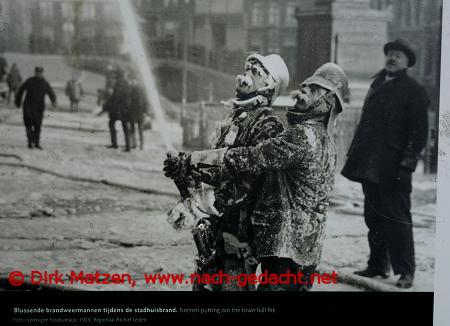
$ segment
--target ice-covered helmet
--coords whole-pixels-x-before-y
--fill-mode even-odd
[[[344,108],[344,104],[347,100],[349,93],[348,79],[344,71],[337,64],[329,62],[324,64],[317,69],[312,76],[303,81],[300,85],[310,85],[312,84],[317,85],[332,92],[337,97],[340,107],[341,112]]]
[[[284,61],[280,56],[276,54],[272,54],[265,56],[258,54],[252,54],[247,57],[246,61],[246,65],[253,60],[257,60],[262,65],[272,78],[272,81],[268,82],[269,85],[268,88],[272,88],[274,91],[270,104],[283,92],[285,91],[289,84],[289,72],[287,67]]]

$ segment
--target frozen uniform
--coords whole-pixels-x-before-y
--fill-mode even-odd
[[[216,232],[216,252],[217,258],[215,262],[217,269],[223,269],[228,275],[238,275],[246,272],[243,260],[234,255],[229,255],[225,253],[222,233],[226,232],[235,236],[242,242],[251,243],[253,237],[249,218],[253,209],[255,194],[250,190],[249,186],[256,183],[260,183],[264,175],[245,176],[217,181],[215,174],[208,175],[206,171],[202,171],[210,183],[215,184],[215,205],[222,215],[215,226]],[[269,138],[277,136],[284,130],[281,122],[273,113],[270,107],[236,107],[226,121],[222,123],[220,132],[213,148],[232,148],[254,146]],[[246,289],[232,282],[222,284],[221,290],[241,290]]]
[[[252,215],[254,202],[258,189],[252,185],[261,183],[265,173],[272,173],[268,170],[258,175],[248,175],[237,178],[222,179],[215,169],[222,163],[215,155],[228,149],[255,146],[264,141],[280,134],[283,130],[282,122],[274,115],[270,106],[278,95],[285,90],[289,82],[289,73],[287,67],[281,57],[275,54],[266,56],[252,54],[246,60],[245,73],[237,76],[237,96],[228,103],[232,104],[232,112],[221,124],[212,150],[189,153],[180,153],[178,157],[169,156],[165,163],[165,175],[174,179],[184,199],[169,213],[169,220],[176,228],[182,225],[193,225],[189,212],[191,207],[195,207],[194,212],[206,201],[199,199],[211,191],[203,188],[189,195],[180,185],[189,185],[193,177],[190,173],[195,170],[197,184],[201,182],[214,186],[214,198],[208,195],[209,217],[200,219],[193,231],[199,254],[197,273],[213,273],[221,270],[230,275],[234,275],[254,273],[256,266],[254,257],[249,250],[253,239],[252,228],[249,217]],[[229,283],[225,282],[211,289],[220,290],[247,290],[253,287],[242,287],[235,281]],[[206,164],[199,169],[192,170],[190,164],[197,161],[202,161]],[[202,290],[206,287],[194,286],[194,290]],[[204,238],[198,238],[198,234],[203,234]],[[213,250],[202,250],[212,246]],[[214,208],[210,208],[212,201]]]
[[[271,108],[265,107],[246,109],[241,107],[234,109],[231,118],[231,122],[223,129],[213,148],[232,148],[254,146],[269,138],[274,137],[281,133],[284,129],[282,123],[273,113]],[[225,217],[230,219],[226,222],[228,230],[237,235],[240,232],[244,233],[244,230],[238,230],[239,223],[232,221],[237,218],[239,210],[248,209],[251,200],[247,194],[249,191],[248,185],[255,182],[254,178],[249,176],[243,176],[240,178],[221,182],[215,192],[216,198],[216,206],[223,212]]]
[[[336,164],[336,155],[334,143],[331,138],[333,122],[337,115],[343,108],[344,98],[348,85],[345,73],[335,64],[329,63],[322,66],[308,79],[302,84],[301,89],[314,85],[322,89],[322,94],[308,105],[304,111],[295,107],[289,110],[287,116],[290,127],[278,136],[267,140],[255,146],[240,147],[192,153],[190,164],[204,182],[223,180],[249,180],[252,203],[252,210],[248,212],[251,223],[253,249],[256,256],[261,262],[262,270],[280,275],[289,271],[293,273],[303,272],[306,281],[320,261],[327,209],[334,183]],[[259,286],[259,290],[308,290],[312,285],[288,284],[287,285]]]
[[[253,180],[250,186],[251,210],[247,211],[251,227],[252,234],[251,238],[255,256],[261,261],[263,270],[272,273],[282,274],[289,270],[293,273],[302,272],[306,275],[314,271],[320,260],[327,210],[334,183],[336,160],[335,146],[327,130],[327,116],[320,114],[301,114],[291,113],[290,124],[288,129],[275,138],[269,139],[255,146],[213,150],[193,154],[196,163],[193,168],[199,172],[203,181],[214,180]],[[302,286],[290,284],[280,290],[300,290]],[[203,164],[207,161],[212,164],[204,169]]]
[[[315,265],[319,263],[329,198],[333,187],[336,158],[335,149],[329,137],[324,123],[313,118],[307,118],[298,124],[290,126],[285,132],[278,137],[267,141],[255,147],[229,149],[224,156],[224,163],[230,176],[238,178],[242,175],[260,176],[260,180],[255,186],[258,190],[251,217],[254,235],[254,245],[258,259],[272,256],[290,258],[299,265],[306,266]]]

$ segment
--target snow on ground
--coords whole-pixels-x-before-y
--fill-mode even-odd
[[[107,117],[93,117],[88,114],[75,114],[52,112],[47,116],[43,131],[43,151],[26,149],[24,128],[20,124],[20,110],[10,110],[10,116],[0,127],[0,153],[17,156],[0,157],[0,163],[20,163],[17,157],[23,158],[21,162],[47,170],[69,175],[87,177],[97,180],[113,180],[119,183],[167,192],[168,196],[150,195],[100,184],[74,181],[27,169],[0,165],[1,193],[0,226],[0,247],[1,253],[0,271],[3,275],[12,269],[42,268],[63,270],[80,269],[124,272],[128,271],[137,277],[144,271],[160,270],[169,273],[191,273],[193,265],[194,245],[188,233],[181,234],[172,230],[165,220],[165,213],[176,201],[176,190],[172,183],[161,174],[161,167],[165,150],[157,133],[153,131],[147,132],[147,145],[144,151],[134,151],[130,153],[107,149],[109,135],[106,130]],[[361,213],[361,207],[351,204],[332,206],[329,213],[322,263],[334,269],[348,273],[365,266],[368,253],[367,232]],[[414,291],[433,291],[432,281],[434,266],[434,220],[428,216],[415,216],[415,235],[417,258],[417,271]],[[359,290],[344,284],[316,286],[315,290]],[[152,287],[154,289],[175,289],[190,290],[189,285]],[[387,280],[378,279],[374,281],[394,285],[397,278],[392,277]],[[432,180],[421,185],[428,184],[422,191],[432,192],[434,184]],[[353,202],[357,204],[360,197],[356,184]],[[135,289],[148,289],[141,280]],[[344,187],[338,179],[338,189]],[[109,286],[110,290],[122,287]]]
[[[343,214],[332,209],[328,217],[326,238],[324,244],[322,259],[322,264],[331,266],[342,272],[351,274],[354,270],[365,268],[369,253],[367,237],[367,230],[362,216]],[[434,221],[424,226],[420,226],[414,227],[414,232],[416,256],[416,262],[415,285],[408,291],[433,291],[434,269],[435,224]],[[376,281],[394,286],[399,276],[394,276],[391,271],[391,276],[387,279],[376,278]]]
[[[11,67],[13,63],[17,64],[23,79],[33,76],[35,67],[40,66],[44,67],[44,76],[52,85],[58,87],[65,86],[66,82],[71,79],[74,69],[68,65],[68,58],[60,55],[47,55],[49,54],[41,55],[17,53],[5,53],[4,56],[7,61],[9,67]],[[83,79],[82,80],[85,91],[89,93],[96,94],[98,88],[103,87],[105,83],[105,78],[100,75],[86,71],[83,71],[82,75]]]
[[[143,151],[135,150],[130,153],[105,148],[110,142],[106,116],[97,117],[95,103],[87,101],[81,113],[68,113],[64,103],[55,110],[46,110],[42,133],[43,151],[27,149],[21,111],[0,103],[0,275],[5,276],[10,270],[55,269],[65,272],[72,270],[115,272],[129,272],[139,280],[136,287],[109,285],[102,285],[101,290],[189,290],[190,286],[186,284],[175,286],[162,285],[149,288],[143,280],[143,272],[180,273],[192,273],[194,264],[193,260],[195,248],[189,232],[174,232],[166,221],[166,211],[177,202],[177,190],[171,181],[164,177],[161,171],[165,150],[160,135],[154,130],[145,132],[146,144]],[[326,238],[324,242],[322,265],[349,275],[356,269],[364,268],[368,255],[367,231],[362,214],[362,194],[360,186],[337,174],[335,192],[328,217]],[[415,284],[411,291],[433,291],[436,181],[434,176],[414,174],[413,211],[417,267]],[[60,57],[46,58],[47,76],[51,82],[63,81],[70,77],[70,71]],[[315,286],[315,291],[357,291],[362,289],[344,284]],[[173,143],[180,149],[182,131],[177,124],[169,123]],[[104,185],[102,180],[135,188],[155,191],[150,194],[123,188]],[[397,278],[392,276],[388,280],[375,279],[370,281],[379,284],[394,285]],[[40,63],[39,58],[34,61],[27,57],[22,60],[28,63],[29,69]],[[119,145],[124,143],[120,124],[117,124]],[[93,89],[103,82],[100,78],[94,77]],[[73,181],[80,177],[89,182]],[[65,96],[58,90],[58,98]],[[23,168],[18,165],[24,165],[34,169]],[[23,70],[24,77],[28,74]]]
[[[24,150],[26,142],[24,128],[21,124],[21,115],[18,109],[7,120],[8,124],[2,127],[3,142],[6,153],[18,155],[22,158],[23,162],[50,171],[71,176],[80,176],[97,180],[107,180],[132,186],[176,193],[176,188],[170,181],[161,174],[161,169],[166,150],[162,144],[160,135],[154,131],[145,131],[146,145],[143,151],[133,151],[129,153],[122,152],[122,149],[114,150],[106,148],[110,143],[110,136],[106,128],[108,121],[106,116],[100,117],[94,117],[88,114],[78,114],[46,112],[41,137],[41,144],[46,151]],[[119,122],[117,125],[119,145],[124,143]],[[174,131],[174,136],[178,135]]]
[[[89,272],[130,273],[137,279],[143,279],[143,272],[187,273],[193,269],[193,258],[194,248],[189,232],[175,232],[166,221],[166,211],[176,203],[176,199],[172,197],[142,194],[137,192],[118,189],[99,184],[76,182],[46,174],[36,173],[27,169],[8,167],[1,167],[0,171],[2,200],[0,212],[0,247],[1,253],[0,274],[5,275],[12,270],[30,271],[31,269],[52,271],[56,269],[63,273],[68,273],[72,270]]]

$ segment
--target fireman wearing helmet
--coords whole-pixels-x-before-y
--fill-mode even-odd
[[[336,163],[336,154],[332,135],[335,118],[343,110],[345,97],[348,91],[348,80],[342,69],[333,63],[327,63],[317,69],[314,75],[304,81],[298,90],[292,94],[297,104],[287,112],[289,127],[279,136],[265,141],[255,146],[219,149],[213,151],[193,152],[188,160],[183,161],[193,175],[199,176],[203,181],[212,180],[218,177],[222,180],[233,179],[233,180],[254,178],[257,182],[251,184],[253,203],[250,219],[252,228],[251,251],[243,254],[256,257],[261,263],[261,272],[280,276],[289,272],[301,276],[301,282],[295,281],[285,284],[263,280],[257,290],[277,290],[294,291],[309,290],[312,285],[310,278],[320,260],[328,205],[334,182]]]
[[[199,254],[196,273],[210,274],[221,270],[230,276],[255,272],[257,264],[257,260],[247,254],[245,258],[243,252],[250,252],[249,248],[252,237],[249,217],[252,213],[253,197],[249,185],[261,182],[262,176],[254,176],[247,178],[226,180],[215,182],[210,178],[209,183],[215,187],[208,194],[202,190],[190,195],[186,190],[190,179],[188,170],[178,169],[190,157],[190,153],[180,153],[176,156],[169,156],[165,163],[165,175],[174,179],[184,198],[170,213],[169,220],[176,227],[183,225],[195,226],[193,232]],[[226,149],[254,146],[283,132],[283,126],[270,107],[279,94],[285,90],[289,83],[289,74],[286,64],[280,56],[275,54],[265,56],[253,54],[246,58],[244,72],[236,77],[236,97],[224,103],[230,110],[230,114],[218,125],[217,136],[213,149]],[[194,284],[194,290],[250,290],[254,287],[239,285],[236,281],[228,280],[215,285]],[[194,206],[207,213],[204,217],[187,212],[193,209],[198,212]],[[205,200],[209,200],[209,208],[202,204]],[[190,223],[186,222],[190,215],[192,219]],[[207,176],[207,168],[202,175]]]

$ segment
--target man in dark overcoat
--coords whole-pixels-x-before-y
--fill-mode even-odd
[[[124,151],[130,151],[129,126],[130,93],[130,86],[125,78],[125,74],[123,70],[119,68],[115,73],[115,79],[113,91],[105,103],[102,112],[106,111],[109,115],[109,125],[111,140],[111,145],[107,147],[116,149],[118,148],[117,137],[117,132],[115,126],[116,121],[120,120],[122,124],[125,141],[125,147]]]
[[[2,56],[0,56],[0,81],[2,81],[4,77],[7,73],[7,64],[8,66],[6,59]]]
[[[429,101],[424,88],[407,75],[407,69],[415,64],[416,58],[410,46],[403,39],[385,44],[384,51],[386,58],[385,68],[376,74],[365,100],[360,122],[348,153],[347,161],[341,173],[350,180],[361,183],[365,197],[364,208],[365,221],[369,229],[368,237],[370,250],[370,255],[367,268],[354,274],[366,277],[380,276],[386,279],[389,266],[389,258],[395,275],[401,275],[396,285],[401,288],[408,288],[412,286],[415,269],[415,260],[411,211],[412,174],[415,170],[420,154],[426,143],[428,128],[427,110]]]
[[[136,127],[137,127],[139,138],[139,146],[140,150],[143,150],[144,144],[143,126],[144,122],[144,117],[148,112],[148,108],[149,106],[144,89],[135,75],[133,74],[130,81],[130,114],[129,118],[130,126],[130,140],[131,146],[134,150],[137,147],[136,142]]]
[[[54,92],[50,85],[44,77],[44,69],[41,67],[35,67],[35,76],[28,78],[20,87],[16,96],[15,103],[19,109],[21,105],[23,95],[26,91],[25,99],[23,105],[23,118],[27,136],[28,144],[28,148],[32,149],[34,147],[38,149],[43,149],[40,145],[40,138],[41,126],[43,118],[43,114],[45,109],[45,95],[49,96],[53,106],[56,106],[56,97]]]

